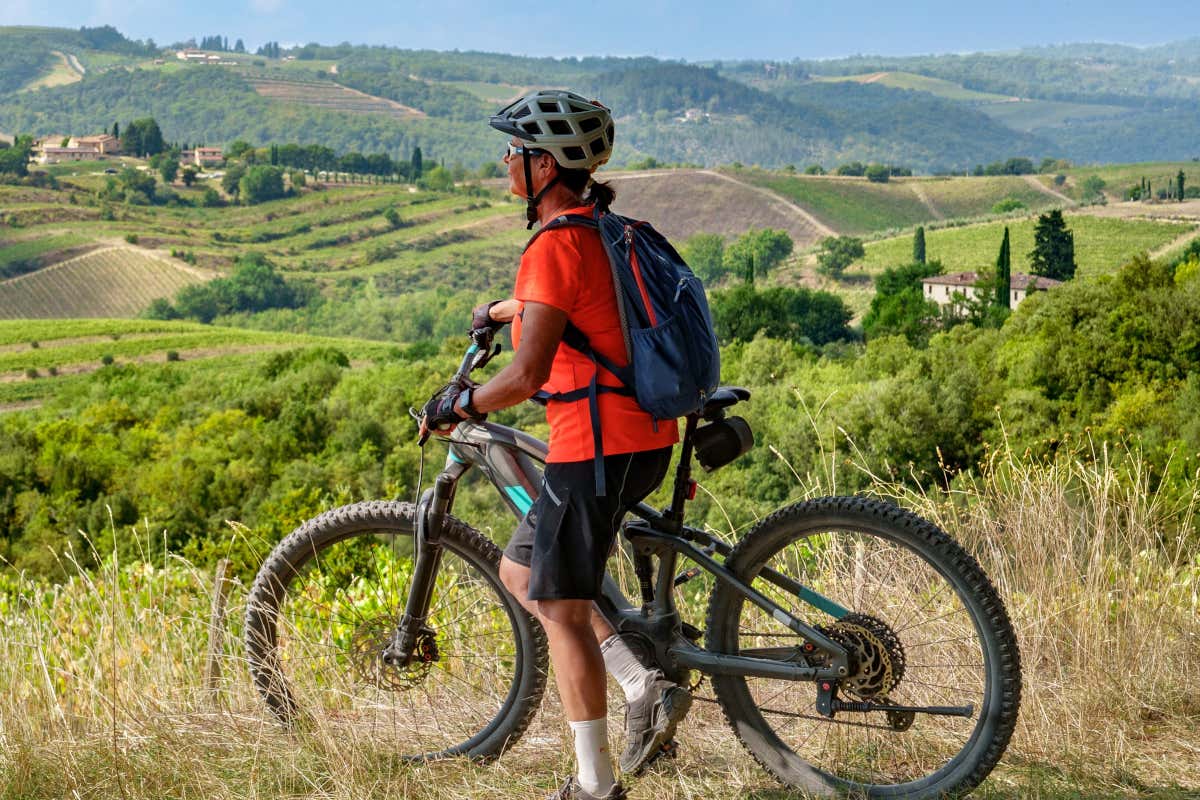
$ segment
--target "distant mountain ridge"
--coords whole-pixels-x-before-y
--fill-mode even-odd
[[[829,168],[850,160],[900,164],[922,172],[961,171],[1014,156],[1066,158],[1077,162],[1180,160],[1200,155],[1200,39],[1143,49],[1118,45],[1071,44],[1001,53],[907,57],[860,56],[826,61],[754,61],[691,63],[646,58],[535,58],[491,53],[422,51],[380,47],[312,44],[279,51],[279,58],[236,53],[237,66],[184,65],[151,42],[133,42],[110,27],[92,29],[0,28],[0,131],[51,134],[97,130],[141,116],[155,116],[169,139],[181,141],[324,144],[339,151],[382,152],[405,159],[415,146],[438,159],[473,166],[495,159],[495,137],[483,122],[506,92],[533,85],[570,86],[603,100],[617,111],[619,126],[615,165],[651,159],[709,166],[737,161],[775,167],[816,163]],[[411,120],[371,111],[383,105],[305,102],[301,84],[326,81],[420,111]],[[55,50],[75,55],[88,70],[82,81],[65,86],[23,91],[56,63]],[[915,77],[906,82],[828,81],[823,78],[901,72]],[[268,80],[281,91],[255,92]]]

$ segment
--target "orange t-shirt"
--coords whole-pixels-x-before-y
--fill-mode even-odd
[[[518,301],[544,303],[567,313],[569,321],[585,334],[592,348],[621,367],[627,364],[610,265],[597,231],[574,225],[548,231],[537,238],[522,257],[513,294]],[[678,442],[678,428],[675,420],[655,420],[638,406],[634,397],[612,393],[599,393],[598,400],[604,455],[610,455],[658,449]],[[550,426],[549,462],[575,462],[594,458],[591,415],[587,399],[573,402],[549,401],[546,415]],[[591,359],[561,342],[553,359],[549,381],[541,388],[550,393],[568,392],[589,385],[594,369]],[[616,377],[601,367],[598,384],[614,386],[623,385]],[[521,313],[512,322],[513,347],[520,347]],[[591,207],[581,207],[564,213],[591,214]]]

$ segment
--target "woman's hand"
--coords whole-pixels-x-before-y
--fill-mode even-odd
[[[512,298],[504,300],[497,300],[482,304],[474,309],[472,315],[472,329],[475,330],[486,327],[497,330],[505,324],[510,323],[520,308],[520,302]]]

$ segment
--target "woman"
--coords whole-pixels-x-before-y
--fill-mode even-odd
[[[675,422],[657,422],[629,396],[609,391],[598,395],[607,493],[597,497],[592,422],[587,401],[548,401],[549,451],[541,493],[506,547],[500,566],[501,579],[523,606],[539,619],[547,634],[559,693],[575,739],[577,771],[549,800],[621,800],[627,793],[616,781],[607,746],[605,668],[615,676],[625,693],[627,746],[620,760],[623,772],[636,772],[667,742],[692,701],[689,692],[643,666],[594,607],[619,525],[627,510],[656,488],[665,475],[678,432]],[[535,237],[522,256],[513,297],[476,308],[473,327],[513,325],[514,360],[484,385],[435,398],[426,407],[423,428],[443,433],[459,421],[524,402],[541,388],[554,395],[589,385],[596,362],[561,342],[568,321],[585,334],[591,347],[620,366],[627,364],[609,263],[597,230],[565,225]],[[512,193],[526,198],[529,228],[568,213],[583,214],[607,210],[615,193],[590,177],[611,155],[614,127],[608,108],[568,91],[542,90],[526,95],[491,118],[491,126],[511,136],[504,157]],[[616,377],[599,367],[601,385],[620,386]]]

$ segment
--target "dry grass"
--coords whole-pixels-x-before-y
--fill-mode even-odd
[[[283,733],[266,717],[251,689],[239,652],[244,586],[234,585],[219,696],[208,695],[202,684],[212,577],[179,559],[122,565],[110,557],[105,566],[53,587],[14,577],[0,578],[0,684],[0,797],[259,798],[543,798],[571,768],[568,741],[557,705],[551,698],[522,742],[495,764],[402,765],[380,742],[350,739],[319,727],[300,734]],[[1089,448],[1044,462],[999,451],[978,477],[958,481],[952,491],[924,495],[880,482],[874,490],[937,520],[978,556],[1008,602],[1020,638],[1026,677],[1021,721],[1004,761],[976,795],[995,798],[1198,797],[1200,780],[1200,559],[1186,547],[1196,522],[1197,492],[1183,505],[1171,505],[1151,487],[1136,456]],[[679,732],[683,754],[634,782],[634,796],[642,798],[792,798],[751,763],[710,703],[698,702]],[[614,693],[613,743],[618,746],[620,711]],[[805,490],[819,495],[829,479],[816,479]]]

